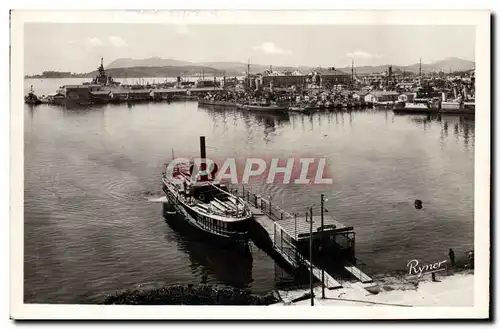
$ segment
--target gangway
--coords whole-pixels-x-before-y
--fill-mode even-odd
[[[358,268],[352,264],[348,263],[347,262],[344,266],[344,268],[354,276],[359,279],[362,283],[370,283],[374,280]]]
[[[342,288],[341,284],[328,273],[315,266],[300,253],[299,248],[310,243],[310,239],[326,239],[335,243],[338,247],[347,252],[346,258],[354,258],[354,227],[342,224],[330,215],[312,216],[308,218],[300,215],[293,215],[272,204],[261,196],[250,192],[243,187],[242,197],[246,206],[253,214],[254,222],[258,224],[253,238],[260,242],[259,247],[271,251],[282,259],[293,268],[297,269],[302,265],[310,271],[321,282],[324,273],[325,285],[328,289]],[[351,263],[345,262],[343,267],[363,283],[374,282],[371,278]],[[238,191],[232,190],[233,194],[238,195]]]
[[[324,274],[325,281],[324,283],[327,288],[331,290],[333,289],[337,289],[342,287],[343,286],[330,275],[325,271]],[[313,265],[312,268],[313,275],[321,282],[322,278],[322,271],[318,268]],[[307,266],[308,270],[312,269],[311,268],[311,264],[307,259],[303,259],[303,261]]]

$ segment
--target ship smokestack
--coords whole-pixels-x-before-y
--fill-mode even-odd
[[[200,156],[201,160],[200,169],[200,181],[207,181],[208,179],[207,170],[206,157],[206,153],[205,136],[200,136]]]
[[[206,151],[205,140],[205,136],[200,136],[200,156],[203,161],[206,157]]]

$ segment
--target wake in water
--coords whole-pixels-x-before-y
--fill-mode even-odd
[[[148,202],[157,203],[168,203],[169,201],[167,197],[166,196],[162,196],[158,197],[159,196],[155,197],[148,198]],[[172,206],[168,208],[170,209],[165,209],[163,210],[164,214],[173,215],[171,214],[176,214],[175,208]]]
[[[168,198],[165,196],[155,196],[157,197],[153,197],[146,199],[149,201],[147,202],[160,203],[164,203],[168,202]]]

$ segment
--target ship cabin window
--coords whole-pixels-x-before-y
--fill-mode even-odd
[[[215,223],[215,228],[216,232],[220,232],[220,227],[221,229],[220,222],[221,221],[216,220]]]

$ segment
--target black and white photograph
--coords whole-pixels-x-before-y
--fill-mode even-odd
[[[154,318],[159,319],[232,318],[400,319],[485,318],[489,317],[490,227],[490,11],[435,12],[235,12],[108,12],[19,11],[11,12],[11,96],[11,198],[11,318]]]

